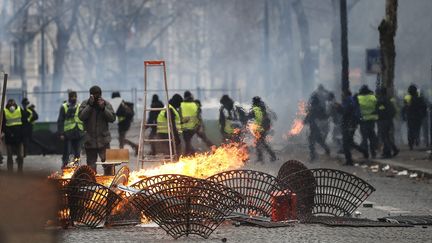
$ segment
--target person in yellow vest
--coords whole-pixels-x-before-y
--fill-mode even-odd
[[[183,98],[178,94],[174,94],[172,98],[170,99],[168,104],[170,113],[171,121],[171,127],[173,132],[177,154],[180,154],[181,144],[180,135],[182,132],[181,117],[178,111],[181,105]],[[167,114],[166,110],[162,110],[157,117],[157,137],[160,139],[169,139],[168,130],[168,125],[167,127],[168,121]],[[162,142],[160,148],[165,154],[169,153],[169,142]]]
[[[270,157],[270,161],[275,161],[276,157],[275,153],[267,143],[266,140],[267,134],[271,127],[271,121],[265,104],[260,97],[256,96],[252,98],[252,110],[250,114],[251,119],[253,119],[253,122],[256,126],[258,137],[256,137],[256,143],[257,161],[262,162],[263,158],[262,151],[263,148],[269,153]]]
[[[195,153],[195,150],[192,145],[192,139],[196,132],[199,124],[198,114],[199,108],[198,104],[195,102],[193,97],[190,91],[184,91],[184,100],[180,106],[180,113],[182,117],[182,132],[185,143],[185,148],[184,155],[191,155]]]
[[[24,110],[28,111],[28,121],[24,124],[24,156],[25,158],[28,151],[27,151],[31,141],[32,141],[33,128],[33,124],[38,120],[38,114],[35,109],[35,105],[34,104],[30,104],[29,100],[27,98],[23,98],[21,103]]]
[[[205,132],[205,129],[202,117],[202,108],[201,110],[202,105],[200,100],[196,99],[195,102],[198,106],[198,118],[199,122],[197,130],[196,128],[196,133],[197,135],[209,148],[213,146],[214,145],[212,141],[208,138]]]
[[[13,172],[13,154],[16,154],[16,160],[18,167],[18,173],[23,173],[24,141],[23,126],[28,120],[28,112],[17,105],[14,99],[9,99],[5,108],[4,107],[3,125],[2,123],[3,128],[2,130],[4,133],[7,152],[7,168],[9,172]]]
[[[242,127],[243,127],[237,107],[234,106],[234,101],[226,94],[221,97],[220,102],[221,106],[219,112],[219,122],[221,135],[225,142],[240,142],[241,132]]]
[[[68,101],[62,104],[59,111],[59,115],[57,121],[57,130],[60,138],[64,143],[62,159],[62,169],[68,164],[69,160],[69,156],[73,155],[75,162],[80,160],[81,146],[81,141],[84,134],[84,129],[83,122],[79,119],[78,114],[80,105],[77,100],[77,93],[74,91],[70,91],[68,94]]]
[[[370,153],[373,159],[376,157],[377,142],[377,138],[375,130],[375,124],[378,119],[377,108],[377,99],[373,92],[369,88],[367,85],[363,85],[360,89],[357,98],[360,110],[361,117],[360,120],[360,132],[362,137],[362,141],[361,146],[365,150],[364,157],[367,158],[369,157],[368,144],[369,144]]]

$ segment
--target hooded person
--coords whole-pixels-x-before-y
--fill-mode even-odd
[[[30,103],[28,99],[27,98],[23,98],[21,103],[22,105],[23,110],[24,110],[28,113],[28,117],[27,122],[23,124],[24,134],[24,157],[26,157],[27,151],[31,141],[32,141],[33,129],[33,125],[38,119],[38,114],[35,109],[35,105]]]
[[[98,156],[103,163],[106,159],[106,149],[110,148],[111,136],[109,129],[109,123],[113,123],[116,119],[116,116],[111,104],[102,97],[102,89],[98,86],[92,86],[89,91],[90,97],[81,103],[79,111],[79,119],[83,122],[86,133],[84,140],[84,147],[86,151],[87,159],[87,165],[91,167],[96,173],[96,163]],[[103,165],[105,175],[111,175],[114,173],[114,169],[112,165]]]
[[[180,108],[180,112],[182,119],[182,124],[183,138],[185,142],[185,148],[184,155],[191,155],[195,153],[195,149],[192,145],[192,139],[195,134],[197,129],[199,125],[198,112],[199,114],[199,107],[190,91],[184,91],[184,99],[181,103]]]
[[[119,149],[123,149],[126,144],[134,149],[136,156],[138,153],[138,144],[134,143],[126,138],[126,134],[130,128],[134,116],[133,103],[124,101],[121,97],[120,92],[116,91],[111,94],[113,108],[116,113],[118,124],[118,131]]]
[[[412,84],[408,89],[408,95],[404,96],[403,118],[407,121],[408,133],[408,143],[411,151],[414,146],[418,146],[420,137],[420,130],[423,119],[426,117],[427,111],[427,107],[426,103],[423,98],[420,96],[416,86]]]
[[[180,154],[181,144],[180,136],[182,132],[181,117],[179,111],[183,98],[178,94],[174,94],[172,98],[169,100],[168,109],[171,120],[170,126],[172,130],[173,138],[175,143],[176,155]],[[163,139],[169,139],[168,119],[168,115],[166,110],[161,110],[157,117],[157,134],[158,138]],[[169,142],[162,142],[160,148],[164,154],[169,154]]]
[[[241,117],[238,111],[234,105],[234,101],[226,94],[221,97],[220,102],[221,106],[219,110],[219,119],[220,131],[224,140],[229,141],[239,141],[240,137],[240,131],[242,127]]]
[[[256,131],[254,131],[257,156],[257,161],[262,162],[263,158],[262,151],[263,147],[267,151],[270,156],[270,161],[276,161],[276,156],[274,152],[268,144],[267,145],[266,138],[268,133],[271,128],[271,121],[265,104],[258,95],[252,98],[252,109],[250,113],[250,118],[255,126]]]

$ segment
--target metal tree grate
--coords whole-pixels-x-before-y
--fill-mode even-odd
[[[310,202],[312,195],[314,199],[311,215],[308,211],[303,211],[298,213],[300,220],[306,220],[312,215],[350,216],[375,189],[365,181],[358,177],[343,171],[331,169],[314,169],[306,170],[291,174],[284,178],[283,181],[292,188],[297,195],[298,202],[306,203]],[[298,210],[309,210],[309,205],[305,205],[301,207],[298,206]],[[311,174],[315,180],[312,182]]]
[[[396,223],[383,222],[372,220],[364,218],[340,217],[336,216],[314,216],[314,217],[309,218],[308,223],[315,224],[321,224],[329,226],[348,227],[410,227],[413,225]]]
[[[69,217],[71,222],[76,222],[94,228],[100,225],[106,218],[110,214],[112,209],[121,201],[121,197],[119,196],[108,188],[95,182],[79,179],[71,179],[67,186],[62,188],[63,195],[66,195],[67,201],[67,206],[69,210]]]
[[[122,197],[122,199],[111,212],[107,219],[108,225],[134,225],[140,223],[140,214],[139,210],[134,207],[129,201],[127,197],[128,195],[123,191],[117,188],[118,185],[122,185],[127,186],[128,182],[130,171],[127,166],[123,166],[118,171],[113,179],[109,188]]]
[[[224,185],[238,192],[245,198],[239,205],[235,212],[244,214],[271,218],[272,212],[272,207],[271,203],[273,193],[281,193],[289,198],[288,194],[285,190],[289,186],[281,186],[283,183],[273,176],[262,172],[250,170],[233,170],[216,174],[206,179]]]
[[[150,185],[131,197],[131,203],[144,212],[145,215],[155,222],[170,235],[176,239],[185,235],[195,234],[207,238],[236,207],[242,199],[241,195],[229,188],[213,182],[189,177],[178,177],[178,178],[164,181]]]
[[[96,172],[89,166],[85,165],[81,165],[75,170],[71,178],[72,179],[81,179],[89,181],[96,182]]]
[[[192,177],[184,175],[176,174],[160,174],[162,175],[158,175],[145,178],[131,185],[130,187],[141,190],[146,188],[151,185],[165,181],[172,180],[188,178],[192,178]]]
[[[280,180],[284,178],[293,173],[309,169],[303,164],[303,163],[297,160],[289,160],[283,164],[280,168],[278,173],[277,178]]]

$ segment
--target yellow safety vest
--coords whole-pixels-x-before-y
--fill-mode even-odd
[[[31,121],[33,117],[33,111],[30,109],[28,108],[26,109],[29,114],[29,116],[27,120],[28,120],[28,122],[33,124],[35,121]]]
[[[16,107],[18,108],[13,112],[12,112],[8,109],[4,108],[4,112],[6,121],[6,126],[8,127],[22,125],[22,114],[21,109],[20,107]]]
[[[165,116],[166,112],[166,110],[164,109],[158,114],[157,121],[157,133],[168,134],[167,117]],[[174,112],[176,128],[179,133],[182,133],[182,128],[181,123],[180,116],[176,109],[173,106],[169,105],[169,108]]]
[[[78,116],[80,104],[76,104],[74,108],[76,109],[75,112],[74,117],[72,118],[65,119],[64,124],[64,132],[72,130],[77,126],[78,126],[78,129],[82,131],[84,130],[83,123],[79,118],[79,116]],[[66,114],[69,108],[67,104],[68,103],[63,103],[63,106],[65,113]]]
[[[231,118],[231,120],[229,117],[229,111],[225,109],[222,110],[226,110],[228,113],[228,114],[225,114],[224,112],[225,117],[225,121],[224,132],[227,134],[234,134],[235,128],[237,128],[241,126],[241,124],[239,120]],[[233,112],[235,112],[234,109]]]
[[[362,120],[367,121],[374,121],[378,120],[378,115],[376,114],[376,110],[377,100],[375,95],[371,94],[367,95],[358,95],[358,100],[360,108],[362,119]]]
[[[182,129],[187,130],[191,130],[195,129],[198,125],[199,124],[198,115],[198,105],[194,102],[183,102],[181,103],[182,123]]]
[[[412,97],[410,94],[408,94],[404,96],[404,102],[409,105],[411,103]]]
[[[253,106],[252,109],[254,113],[254,117],[255,121],[254,123],[258,126],[258,130],[261,131],[263,130],[262,126],[263,118],[263,112],[261,108],[257,106]]]

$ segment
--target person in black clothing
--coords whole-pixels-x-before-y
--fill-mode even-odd
[[[418,94],[417,87],[414,85],[410,85],[408,89],[408,95],[404,98],[405,105],[403,109],[403,118],[407,121],[408,129],[408,142],[411,151],[414,145],[419,145],[420,127],[421,129],[422,120],[425,118],[427,110],[426,104],[423,98]]]
[[[111,97],[112,97],[114,103],[118,104],[118,107],[113,107],[116,112],[117,120],[118,120],[119,148],[123,149],[125,144],[126,144],[130,146],[134,149],[136,156],[138,153],[138,145],[127,139],[126,138],[126,134],[130,128],[134,116],[133,103],[127,102],[126,102],[121,98],[120,94],[121,93],[117,91],[112,93]],[[120,100],[120,102],[115,102],[116,99]]]
[[[171,107],[167,110],[170,112],[171,122],[171,127],[174,137],[177,155],[181,155],[181,140],[180,136],[182,132],[181,123],[181,117],[178,111],[183,100],[182,96],[178,94],[174,94],[169,101],[169,106]],[[165,109],[158,114],[157,123],[162,118],[164,118],[164,122],[162,124],[158,124],[157,133],[157,137],[160,139],[167,139],[169,138],[167,125],[165,125],[168,117]],[[159,148],[164,152],[162,153],[168,154],[169,148],[169,142],[161,142]],[[161,125],[161,127],[158,126]]]
[[[201,104],[200,100],[196,99],[195,102],[197,103],[198,107],[198,119],[199,123],[196,132],[197,135],[209,148],[214,145],[206,135],[205,130],[204,124],[203,124]]]
[[[310,100],[309,109],[308,107],[308,112],[304,120],[304,124],[309,124],[310,129],[310,133],[308,138],[309,142],[310,156],[310,160],[312,161],[316,159],[315,143],[318,143],[325,151],[327,155],[330,155],[330,149],[326,144],[322,134],[316,122],[319,120],[327,119],[328,118],[324,108],[320,105],[319,98],[315,95],[313,95]]]
[[[149,125],[144,128],[150,128],[149,140],[150,139],[155,139],[157,136],[157,118],[160,112],[159,110],[151,110],[153,111],[149,111],[148,116],[147,123],[145,123]],[[163,102],[160,101],[158,95],[154,94],[152,97],[151,108],[163,108],[164,106]],[[151,143],[151,150],[150,155],[155,155],[156,153],[156,147],[154,143]]]
[[[23,109],[27,111],[28,115],[28,120],[24,125],[23,123],[24,135],[24,157],[26,157],[27,151],[31,141],[32,141],[33,127],[34,122],[39,119],[38,118],[38,114],[35,109],[35,105],[31,104],[27,98],[23,98],[22,103],[22,105]]]
[[[396,110],[394,105],[392,101],[387,97],[387,93],[385,88],[380,88],[378,95],[377,105],[378,121],[378,130],[379,136],[383,144],[382,158],[389,158],[398,154],[400,150],[396,146],[391,138],[391,132],[394,127],[393,120],[396,114]]]

